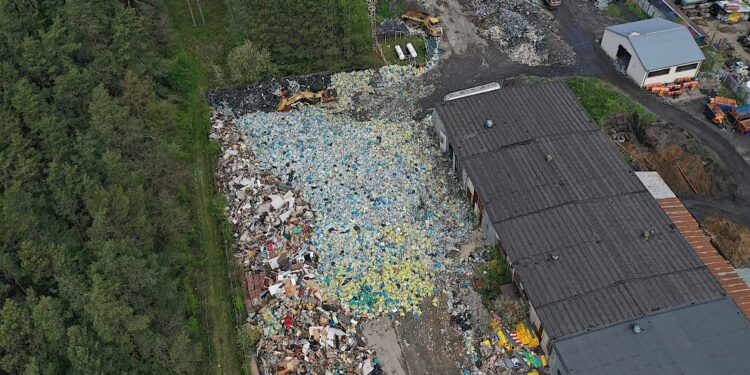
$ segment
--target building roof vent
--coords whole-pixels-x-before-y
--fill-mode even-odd
[[[632,327],[633,332],[637,334],[638,334],[642,332],[642,329],[640,325],[636,324],[635,323]]]
[[[484,124],[485,128],[489,129],[493,127],[494,124],[493,121],[488,119],[489,120],[486,120]]]
[[[642,233],[642,237],[647,241],[655,235],[655,231],[653,230],[644,230]]]

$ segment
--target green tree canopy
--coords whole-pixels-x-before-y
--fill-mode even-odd
[[[229,54],[227,58],[227,77],[231,83],[246,83],[258,81],[272,74],[275,70],[268,51],[258,48],[251,41],[247,40],[233,49]]]
[[[46,0],[38,1],[0,1],[0,201],[0,374],[195,373],[202,356],[200,341],[186,323],[189,315],[182,278],[190,231],[187,207],[175,199],[176,191],[187,183],[175,134],[177,112],[169,79],[174,67],[161,41],[166,40],[159,18],[158,2]]]

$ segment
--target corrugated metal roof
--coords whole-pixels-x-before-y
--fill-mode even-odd
[[[504,88],[497,91],[443,104],[436,108],[460,163],[467,171],[527,294],[551,338],[558,338],[683,304],[708,300],[722,296],[722,289],[640,181],[562,82]],[[486,130],[481,124],[486,117],[492,119],[496,125]]]
[[[702,61],[705,57],[693,38],[690,32],[686,27],[661,18],[650,19],[606,27],[606,29],[628,38],[633,47],[638,58],[646,70],[650,71]]]
[[[485,207],[492,207],[488,211],[493,222],[556,206],[563,203],[644,190],[643,185],[633,177],[633,172],[626,164],[617,162],[621,158],[616,153],[608,152],[611,146],[603,133],[597,129],[552,137],[544,136],[527,143],[503,148],[497,151],[472,156],[464,165],[474,180],[487,182],[475,184]],[[502,170],[496,167],[502,165]]]
[[[441,104],[435,109],[443,122],[453,124],[447,131],[457,157],[462,158],[483,153],[544,136],[553,136],[573,132],[597,129],[597,125],[577,106],[572,108],[568,106],[571,102],[578,103],[575,97],[560,81],[533,87],[523,86],[502,89],[469,97],[457,99]],[[484,123],[489,119],[495,124],[492,128],[485,128]],[[545,110],[545,108],[555,108],[555,111]]]
[[[564,366],[570,375],[605,375],[638,374],[682,375],[689,374],[747,374],[750,351],[747,340],[750,335],[750,324],[728,297],[709,302],[665,311],[615,325],[582,335],[575,336],[555,342],[555,346]],[[642,329],[637,335],[633,330],[634,323]]]

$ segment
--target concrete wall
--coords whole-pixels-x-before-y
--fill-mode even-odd
[[[648,78],[646,78],[642,86],[655,83],[671,83],[675,82],[678,78],[694,78],[697,74],[700,68],[700,63],[695,69],[679,72],[676,71],[677,67],[671,67],[669,74]],[[687,63],[682,65],[688,65]]]
[[[560,361],[556,351],[553,344],[553,347],[551,351],[548,355],[548,364],[551,374],[556,375],[560,374],[561,375],[569,375],[569,374],[562,365]]]
[[[621,45],[632,55],[631,63],[633,59],[638,59],[630,44],[627,38],[620,35],[609,30],[605,29],[602,38],[600,45],[604,51],[610,58],[615,59],[618,50],[618,46]]]
[[[488,246],[493,246],[497,244],[497,239],[498,237],[493,225],[492,225],[491,221],[485,210],[485,213],[482,218],[481,226],[483,234],[485,235],[485,239]]]
[[[541,322],[533,306],[529,305],[529,314],[530,320],[534,326],[535,329],[539,330],[540,326],[541,326]]]
[[[645,77],[646,73],[636,53],[628,39],[616,33],[605,29],[603,36],[602,35],[601,47],[610,58],[615,59],[620,45],[631,55],[631,59],[625,73],[638,85],[641,86]]]
[[[439,148],[444,153],[448,153],[448,145],[449,143],[447,137],[447,133],[444,125],[437,112],[437,111],[433,110],[432,113],[433,125],[438,136]]]

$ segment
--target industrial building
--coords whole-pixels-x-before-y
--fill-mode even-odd
[[[701,373],[698,367],[674,367],[674,363],[686,359],[716,364],[716,373],[741,373],[746,370],[743,358],[750,358],[750,347],[735,344],[750,333],[750,323],[632,169],[624,162],[611,143],[561,81],[534,85],[510,87],[440,103],[432,115],[442,150],[448,154],[489,243],[500,245],[517,287],[530,307],[530,318],[549,357],[552,374],[658,373],[673,374]],[[580,352],[608,341],[612,350],[596,349],[583,359]],[[638,344],[656,335],[661,341],[647,345]],[[700,341],[712,345],[711,350],[696,350]],[[713,331],[711,339],[697,337],[705,331]],[[676,325],[683,327],[670,336],[666,333]],[[657,354],[651,352],[660,345],[669,345]],[[703,319],[708,311],[714,316],[711,320]],[[628,342],[628,350],[617,349]]]
[[[653,18],[640,21],[606,27],[601,42],[601,47],[605,53],[615,60],[615,64],[640,86],[671,83],[681,79],[693,79],[699,71],[701,63],[705,58],[690,32],[686,27],[661,18]]]

